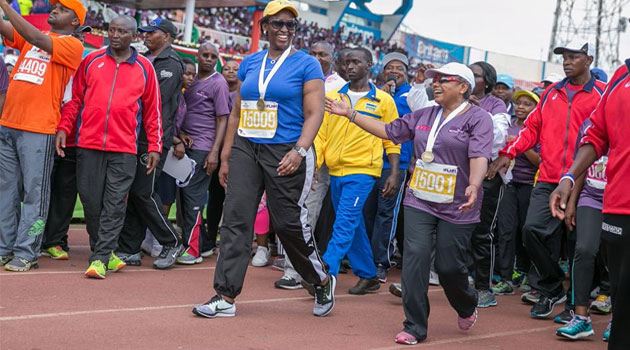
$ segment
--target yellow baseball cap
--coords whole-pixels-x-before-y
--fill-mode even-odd
[[[273,0],[267,4],[263,12],[263,17],[274,15],[285,9],[293,13],[295,17],[299,17],[298,11],[294,4],[287,0]]]
[[[524,96],[526,96],[530,98],[536,102],[538,104],[540,99],[539,96],[532,92],[527,90],[520,90],[516,92],[515,92],[513,96],[513,100],[516,101],[519,97]]]

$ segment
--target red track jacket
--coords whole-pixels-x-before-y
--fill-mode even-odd
[[[628,114],[630,110],[630,78],[629,74],[630,64],[629,58],[625,65],[617,69],[605,91],[601,101],[591,118],[592,126],[586,130],[586,133],[582,140],[582,144],[589,143],[593,145],[598,155],[604,155],[610,150],[606,167],[606,175],[608,180],[604,194],[603,213],[626,215],[630,215],[630,192],[627,187],[630,174],[630,131]]]
[[[124,62],[117,64],[108,47],[90,53],[81,63],[75,74],[72,89],[72,100],[62,107],[62,118],[56,130],[69,134],[76,125],[76,147],[112,152],[137,154],[137,144],[141,126],[144,126],[149,143],[148,152],[162,152],[162,128],[160,92],[158,83],[152,63],[132,48],[132,55]]]
[[[525,152],[540,143],[541,147],[540,154],[542,161],[539,167],[540,171],[538,181],[558,184],[561,177],[572,165],[578,133],[581,125],[586,118],[590,116],[600,100],[604,90],[605,84],[592,78],[574,97],[570,104],[565,88],[570,79],[565,79],[549,87],[543,94],[539,103],[526,119],[525,125],[517,137],[498,154],[513,159],[518,154]]]

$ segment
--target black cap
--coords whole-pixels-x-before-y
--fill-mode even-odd
[[[92,31],[92,27],[88,26],[80,26],[75,29],[75,32],[84,32],[82,33],[90,32]]]
[[[166,33],[170,34],[171,38],[176,38],[177,34],[177,29],[171,21],[164,19],[158,17],[150,22],[147,26],[138,28],[139,32],[153,32],[158,29]]]

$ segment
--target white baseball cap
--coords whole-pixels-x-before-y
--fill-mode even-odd
[[[432,79],[435,75],[440,74],[450,76],[458,76],[460,77],[470,84],[471,92],[475,86],[475,79],[472,70],[465,65],[460,63],[455,62],[451,62],[444,65],[439,68],[431,69],[428,70],[424,73],[425,77]]]
[[[588,42],[573,41],[569,44],[561,47],[557,47],[553,50],[554,54],[562,54],[565,52],[569,52],[582,53],[588,56],[595,57],[595,46]]]
[[[18,59],[18,56],[12,54],[8,54],[4,56],[5,65],[10,65],[15,66],[16,63]]]

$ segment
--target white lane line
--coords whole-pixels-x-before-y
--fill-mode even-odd
[[[400,344],[392,346],[375,348],[369,350],[394,350],[415,348],[419,348],[455,343],[467,343],[478,340],[482,340],[526,334],[552,331],[556,330],[559,326],[555,326],[551,326],[525,329],[521,329],[503,332],[486,334],[485,335],[469,336],[458,338],[452,338],[434,341],[422,342],[414,346]],[[608,320],[601,320],[597,321],[593,321],[592,324],[601,324],[608,323]]]
[[[120,308],[96,310],[89,310],[65,312],[55,313],[35,314],[14,316],[0,317],[0,322],[7,321],[29,320],[36,319],[50,318],[70,316],[102,314],[118,312],[127,312],[150,311],[166,310],[170,309],[189,308],[194,306],[196,304],[180,304],[178,305],[167,305],[146,307],[126,308]],[[306,301],[313,300],[313,297],[307,296],[302,297],[280,298],[248,300],[238,301],[238,305],[245,304],[252,304],[285,302],[298,301]],[[362,297],[378,295],[385,295],[390,293],[388,292],[381,292],[377,293],[369,293],[363,296],[357,296],[348,294],[336,295],[335,298]],[[437,287],[436,289],[430,289],[429,292],[443,291]]]
[[[85,270],[67,270],[65,271],[42,271],[40,272],[36,271],[22,272],[18,273],[14,272],[1,272],[0,277],[11,276],[23,276],[46,275],[69,274],[82,274]],[[175,267],[167,270],[149,269],[128,269],[128,268],[121,270],[120,274],[121,273],[153,272],[176,271],[199,270],[214,270],[216,267]]]

